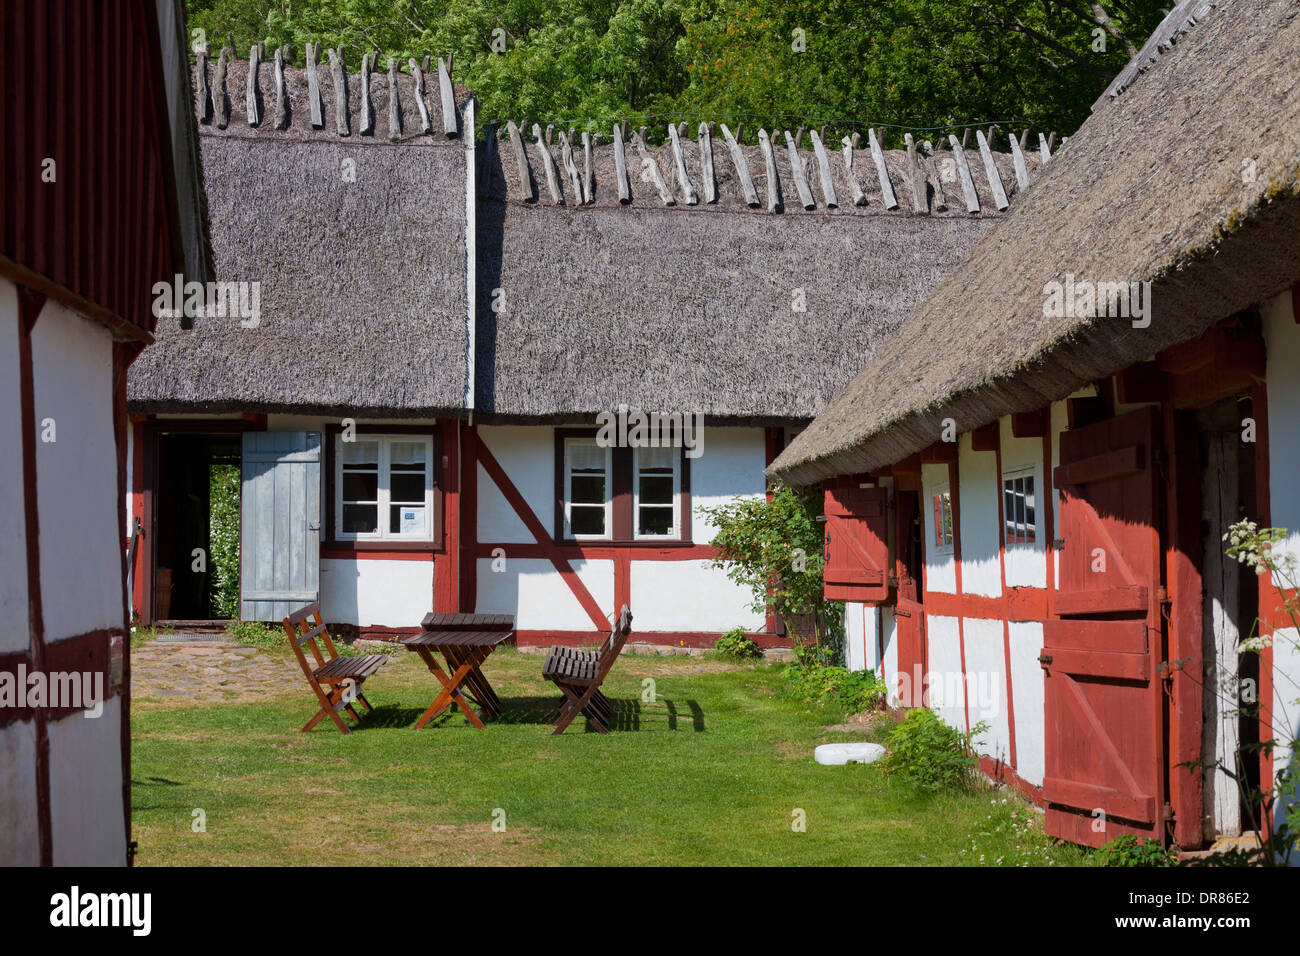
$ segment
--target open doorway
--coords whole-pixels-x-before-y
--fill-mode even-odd
[[[222,622],[238,616],[239,582],[241,441],[238,433],[185,432],[161,432],[157,435],[153,516],[153,560],[152,617],[156,623],[175,626]]]
[[[1225,555],[1224,533],[1235,521],[1257,516],[1255,448],[1242,439],[1244,422],[1255,420],[1250,397],[1231,397],[1194,413],[1200,441],[1200,469],[1203,555],[1202,646],[1205,664],[1202,747],[1203,773],[1203,836],[1208,844],[1221,837],[1234,837],[1257,827],[1259,808],[1251,805],[1246,795],[1258,792],[1260,780],[1259,717],[1256,703],[1259,655],[1237,652],[1240,642],[1251,636],[1259,610],[1258,584],[1253,569]]]

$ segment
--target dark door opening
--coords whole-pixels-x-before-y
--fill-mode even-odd
[[[1196,413],[1201,455],[1202,534],[1204,547],[1203,648],[1205,664],[1204,673],[1202,758],[1205,764],[1203,787],[1203,838],[1210,844],[1218,837],[1231,837],[1258,826],[1260,808],[1253,806],[1247,794],[1256,793],[1260,784],[1258,690],[1259,662],[1257,654],[1236,652],[1239,643],[1252,635],[1259,610],[1258,582],[1253,570],[1224,555],[1224,534],[1237,520],[1257,517],[1255,445],[1241,439],[1246,420],[1253,420],[1252,401],[1247,397],[1225,399]]]
[[[159,435],[153,520],[154,561],[153,620],[165,622],[219,621],[237,617],[239,592],[240,484],[241,447],[239,434],[164,433]]]

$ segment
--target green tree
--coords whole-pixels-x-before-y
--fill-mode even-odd
[[[544,122],[607,129],[613,117],[643,122],[662,138],[664,120],[725,118],[745,122],[749,142],[759,126],[820,126],[837,135],[872,125],[893,130],[887,139],[897,145],[903,127],[938,133],[978,122],[1002,121],[1004,130],[1037,129],[1071,133],[1087,116],[1092,103],[1163,16],[1160,0],[667,0],[292,0],[189,0],[190,28],[204,31],[215,51],[231,36],[240,58],[260,39],[270,49],[291,43],[299,66],[307,40],[343,47],[353,70],[367,50],[399,60],[454,54],[454,77],[476,91],[482,117]]]
[[[764,498],[737,498],[725,504],[697,509],[717,528],[712,543],[718,554],[710,563],[725,570],[729,579],[751,591],[753,610],[762,614],[770,603],[791,634],[797,633],[796,616],[812,614],[817,645],[834,644],[842,629],[842,604],[828,604],[823,597],[823,531],[819,519],[822,509],[820,496],[782,485],[773,486],[769,501]]]

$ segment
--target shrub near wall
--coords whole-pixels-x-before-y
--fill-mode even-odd
[[[910,782],[922,791],[935,792],[968,790],[976,782],[978,765],[971,742],[989,729],[986,722],[980,722],[968,733],[963,733],[943,722],[936,714],[925,708],[915,708],[889,733],[883,767],[887,774]]]
[[[211,570],[210,612],[214,618],[224,619],[237,617],[239,593],[240,467],[233,464],[212,465],[210,472],[209,558]]]

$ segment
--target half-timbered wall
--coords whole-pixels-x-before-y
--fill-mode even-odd
[[[890,606],[846,605],[848,667],[882,672],[890,690],[890,705],[907,704],[900,696],[900,687],[925,698],[946,722],[964,731],[984,720],[990,728],[981,736],[978,751],[1032,789],[1042,785],[1044,773],[1044,679],[1038,657],[1042,649],[1046,591],[1056,576],[1055,553],[1049,567],[1048,544],[1058,533],[1056,509],[1047,507],[1052,495],[1050,468],[1058,461],[1059,435],[1067,426],[1066,402],[1051,405],[1049,436],[1017,437],[1009,415],[997,422],[996,449],[977,450],[972,432],[958,435],[956,463],[925,462],[921,474],[921,506],[925,555],[922,588],[927,649],[927,670],[922,674],[898,674],[897,628]],[[1004,475],[1032,475],[1036,501],[1033,542],[1004,547],[1000,502]],[[937,544],[935,496],[946,490],[953,499],[955,533],[951,546]]]
[[[1276,297],[1262,306],[1263,331],[1267,348],[1268,481],[1270,492],[1270,525],[1291,530],[1286,545],[1287,552],[1300,555],[1300,496],[1295,493],[1296,480],[1300,473],[1300,378],[1297,374],[1297,358],[1300,354],[1300,287]],[[1265,652],[1273,664],[1271,701],[1276,721],[1288,723],[1292,740],[1300,735],[1300,638],[1294,627],[1280,626],[1271,649]],[[1283,747],[1277,747],[1273,755],[1274,773],[1281,772],[1287,765],[1288,755]],[[1261,600],[1261,610],[1280,605],[1280,600]],[[1272,620],[1279,625],[1288,625],[1290,620],[1275,615]]]
[[[765,438],[763,429],[705,426],[702,456],[690,460],[691,541],[627,545],[596,541],[555,543],[553,536],[556,495],[555,429],[549,426],[483,425],[476,429],[478,446],[475,533],[476,611],[514,613],[522,640],[578,639],[578,634],[596,634],[595,611],[606,617],[620,600],[631,606],[638,635],[669,635],[691,645],[737,626],[762,631],[766,620],[749,608],[750,594],[727,579],[725,572],[708,566],[714,529],[698,510],[744,495],[758,496],[764,493]]]
[[[122,865],[127,861],[121,685],[114,686],[113,645],[121,649],[124,628],[118,457],[115,424],[114,341],[106,329],[52,300],[33,299],[21,310],[15,285],[0,279],[0,397],[19,413],[6,416],[7,453],[0,467],[0,533],[5,541],[0,569],[0,671],[91,676],[90,692],[103,706],[97,717],[93,701],[46,700],[58,710],[11,706],[0,709],[0,864]]]

